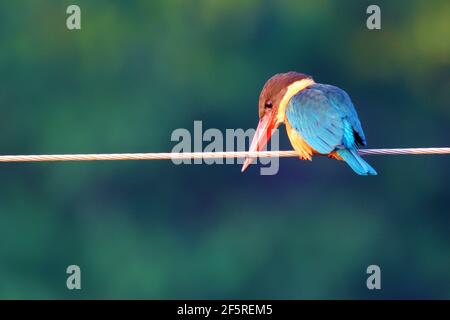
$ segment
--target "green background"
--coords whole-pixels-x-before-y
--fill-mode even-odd
[[[262,177],[255,165],[242,175],[238,165],[174,165],[169,161],[0,164],[0,298],[42,299],[65,298],[273,298],[304,299],[323,298],[450,298],[450,224],[449,195],[450,168],[448,156],[372,156],[367,160],[379,171],[378,177],[358,177],[344,163],[316,157],[312,163],[282,158],[279,175]],[[257,124],[257,99],[264,82],[274,73],[295,70],[313,75],[317,82],[335,84],[349,93],[358,110],[370,148],[449,146],[450,40],[450,1],[376,1],[382,11],[382,31],[369,31],[366,27],[368,1],[264,1],[250,0],[78,1],[22,0],[0,2],[0,154],[27,154],[137,152],[169,152],[175,144],[169,138],[175,128],[193,129],[193,120],[202,120],[204,128],[251,128]],[[82,31],[67,31],[65,8],[75,2],[82,9]],[[82,291],[69,291],[66,287],[66,267],[72,263],[82,267]],[[366,287],[366,268],[373,263],[381,267],[382,291],[369,291]],[[289,148],[284,128],[281,132],[282,148]]]

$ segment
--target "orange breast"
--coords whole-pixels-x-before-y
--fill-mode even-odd
[[[298,152],[301,159],[306,160],[311,160],[313,154],[317,153],[301,136],[290,124],[288,120],[286,118],[285,124],[287,133],[290,141],[294,149],[294,150]]]

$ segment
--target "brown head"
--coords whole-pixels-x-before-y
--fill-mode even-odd
[[[310,85],[314,84],[314,80],[309,76],[305,74],[294,72],[287,72],[274,75],[265,84],[260,94],[258,107],[259,119],[259,123],[257,128],[249,150],[251,152],[262,150],[270,139],[273,132],[280,124],[284,123],[286,105],[293,96]],[[254,158],[247,158],[243,165],[242,172],[253,162]]]
[[[261,118],[265,115],[266,111],[272,109],[273,112],[276,112],[288,88],[291,84],[304,79],[313,79],[309,76],[301,73],[293,72],[289,72],[285,73],[280,73],[273,76],[266,82],[260,94],[259,99],[259,117]]]

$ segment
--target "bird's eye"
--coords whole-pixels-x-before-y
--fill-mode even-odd
[[[269,101],[266,101],[265,106],[266,110],[267,108],[271,109],[272,107],[272,103],[269,99]]]

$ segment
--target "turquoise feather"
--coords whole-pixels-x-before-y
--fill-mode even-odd
[[[286,109],[286,117],[291,125],[313,149],[322,154],[329,154],[335,151],[357,174],[364,175],[377,175],[376,171],[364,160],[360,157],[357,151],[358,146],[362,146],[366,145],[366,141],[364,133],[356,111],[347,93],[344,91],[334,86],[321,84],[315,84],[299,92],[291,98]]]

